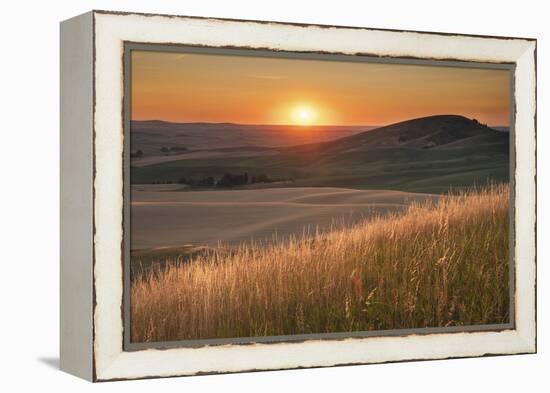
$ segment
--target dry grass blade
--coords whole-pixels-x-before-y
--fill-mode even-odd
[[[189,263],[175,265],[168,262],[165,269],[145,277],[140,276],[133,280],[131,288],[131,338],[133,342],[140,342],[354,331],[499,323],[507,322],[509,317],[508,274],[509,247],[508,185],[497,185],[444,198],[436,205],[413,205],[403,214],[369,220],[350,228],[296,238],[269,246],[254,244],[242,245],[231,253],[215,250],[195,256]]]

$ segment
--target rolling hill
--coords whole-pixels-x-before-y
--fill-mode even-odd
[[[341,187],[360,189],[386,189],[407,191],[444,193],[451,189],[485,184],[489,181],[508,181],[509,171],[509,133],[495,130],[468,118],[455,115],[439,115],[410,120],[365,131],[340,129],[340,138],[327,140],[322,138],[315,143],[304,143],[291,146],[261,146],[259,142],[269,140],[263,128],[251,129],[232,140],[235,131],[229,132],[223,146],[213,143],[211,149],[205,145],[198,151],[190,150],[161,162],[152,160],[150,164],[138,166],[138,160],[132,163],[131,180],[133,184],[160,182],[176,182],[182,178],[220,177],[225,173],[265,175],[271,178],[292,179],[290,186]],[[315,130],[297,129],[282,129],[277,132],[292,135],[307,131],[310,139]],[[153,139],[156,134],[151,131],[148,136]],[[254,140],[246,145],[248,136]],[[224,136],[223,132],[216,135],[220,138]],[[215,154],[205,155],[206,150]],[[186,139],[180,135],[179,140]]]
[[[479,136],[492,137],[498,139],[502,137],[502,133],[465,117],[454,115],[440,115],[413,119],[363,132],[328,143],[313,144],[308,147],[319,148],[333,152],[352,149],[357,150],[369,150],[373,148],[391,147],[428,148],[441,147],[457,141]],[[297,146],[296,150],[303,151],[305,146]]]
[[[133,151],[141,150],[147,155],[159,155],[161,148],[187,149],[194,151],[218,149],[223,150],[259,149],[306,144],[314,142],[333,140],[359,132],[375,128],[371,126],[313,126],[305,128],[300,126],[270,125],[248,125],[229,123],[177,123],[155,120],[149,121],[131,121],[131,142]]]

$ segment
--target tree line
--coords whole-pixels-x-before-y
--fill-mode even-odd
[[[250,175],[246,172],[237,174],[227,172],[217,179],[212,176],[208,176],[200,178],[183,177],[178,180],[178,183],[192,186],[203,187],[211,187],[224,188],[247,185],[249,184],[268,183],[283,181],[290,181],[293,179],[287,178],[278,178],[270,177],[266,174]]]

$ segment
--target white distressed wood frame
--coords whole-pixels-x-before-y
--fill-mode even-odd
[[[321,26],[103,12],[95,11],[67,21],[62,24],[62,115],[62,169],[74,167],[79,160],[88,164],[79,166],[75,175],[62,179],[62,207],[93,189],[93,201],[62,216],[61,323],[61,366],[67,371],[93,381],[309,367],[506,354],[531,353],[536,352],[536,257],[535,241],[536,219],[536,40]],[[340,340],[311,340],[300,343],[280,343],[124,351],[122,306],[123,284],[122,244],[123,240],[123,42],[164,43],[218,47],[257,48],[290,51],[437,59],[502,63],[515,63],[515,191],[515,322],[515,328],[496,332],[444,333],[390,337],[351,338]],[[78,144],[78,140],[87,141],[79,155],[63,155],[71,141]],[[80,226],[79,241],[70,241],[71,228]],[[78,176],[84,182],[78,190],[72,186]]]

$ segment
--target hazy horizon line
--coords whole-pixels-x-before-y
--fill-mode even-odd
[[[298,127],[302,128],[315,127],[380,127],[385,125],[371,124],[316,124],[304,125],[300,124],[280,123],[243,123],[227,121],[180,121],[157,119],[131,119],[131,121],[140,122],[160,122],[176,124],[207,124],[218,125],[227,124],[245,126],[275,126]],[[396,124],[394,123],[388,123],[391,124]]]
[[[383,127],[407,121],[429,117],[442,116],[460,116],[472,120],[475,118],[470,118],[466,116],[453,114],[449,114],[447,115],[433,115],[423,116],[381,124],[313,124],[309,125],[282,123],[241,123],[229,121],[182,121],[159,119],[130,119],[131,122],[161,122],[175,124],[202,124],[221,125],[225,124],[229,125],[250,126],[271,126],[294,127],[302,128],[321,127]],[[510,124],[487,124],[488,127],[505,127],[509,128]]]

